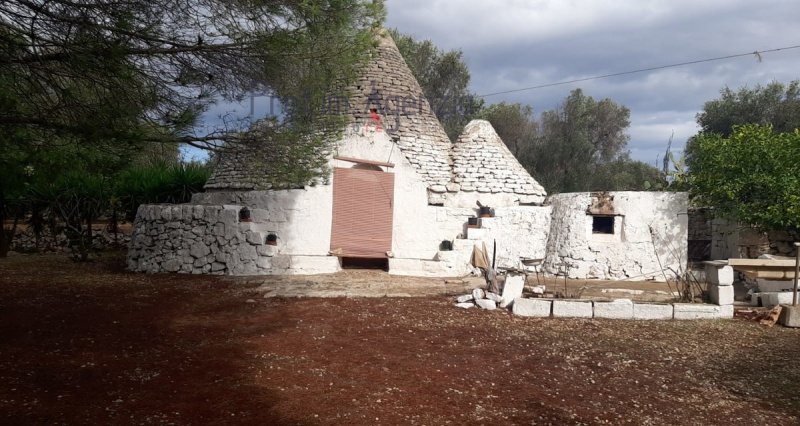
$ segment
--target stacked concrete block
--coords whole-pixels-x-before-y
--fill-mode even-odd
[[[733,287],[734,275],[734,271],[732,267],[723,262],[717,261],[712,262],[706,262],[705,272],[710,300],[714,304],[725,308],[725,313],[731,312],[730,318],[733,316],[734,291]],[[677,318],[677,309],[676,311],[676,320]]]
[[[593,318],[593,301],[565,300],[554,300],[552,308],[553,317],[558,318]]]
[[[594,318],[620,319],[633,319],[634,315],[634,303],[629,299],[619,299],[609,302],[594,302]]]

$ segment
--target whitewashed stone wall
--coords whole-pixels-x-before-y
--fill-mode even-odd
[[[454,271],[464,271],[472,250],[465,250],[460,253],[439,254],[439,244],[444,240],[454,240],[467,237],[467,219],[478,214],[477,200],[495,208],[496,217],[485,221],[479,240],[485,242],[490,249],[494,240],[498,241],[498,265],[503,266],[518,266],[520,257],[543,259],[550,227],[550,207],[536,206],[519,206],[519,196],[504,199],[491,192],[478,194],[471,202],[472,208],[429,205],[428,183],[417,173],[416,169],[396,147],[386,134],[361,130],[349,133],[336,147],[335,155],[396,164],[393,168],[383,169],[395,174],[393,240],[393,256],[396,261],[389,263],[392,274],[453,276]],[[192,203],[220,205],[234,204],[265,211],[265,217],[257,218],[254,212],[254,221],[269,222],[271,230],[280,237],[281,254],[295,258],[307,256],[327,256],[330,246],[333,195],[331,185],[320,185],[296,190],[207,192],[193,196]],[[331,159],[330,167],[354,167],[352,163]],[[439,265],[445,257],[452,265]]]
[[[648,192],[611,192],[606,194],[613,197],[616,230],[613,235],[592,233],[592,216],[587,213],[592,203],[592,193],[572,193],[553,195],[549,199],[553,209],[545,269],[550,274],[566,273],[572,278],[624,279],[639,280],[655,279],[661,281],[684,268],[686,263],[688,222],[687,216],[688,196],[684,193]]]

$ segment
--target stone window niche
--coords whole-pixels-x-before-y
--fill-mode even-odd
[[[622,241],[622,216],[612,215],[595,215],[591,214],[587,216],[591,217],[591,231],[590,238],[592,241],[605,242],[613,242]]]
[[[615,216],[608,216],[592,215],[592,233],[595,234],[611,235],[615,234]]]

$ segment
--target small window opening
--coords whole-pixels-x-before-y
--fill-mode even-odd
[[[593,216],[592,230],[593,234],[614,234],[614,216]]]

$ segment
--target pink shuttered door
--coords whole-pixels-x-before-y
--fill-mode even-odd
[[[340,168],[334,168],[333,181],[333,216],[331,246],[331,251],[342,257],[386,258],[386,252],[391,251],[392,239],[394,174],[371,170]]]

